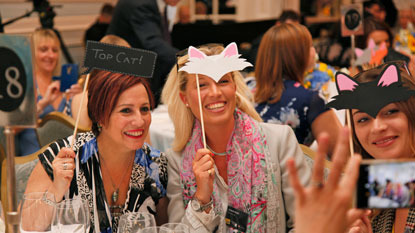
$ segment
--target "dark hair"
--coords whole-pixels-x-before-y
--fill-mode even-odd
[[[378,0],[371,0],[367,1],[363,1],[365,2],[363,4],[364,8],[369,8],[373,6],[373,5],[377,5],[382,9],[384,10],[385,8],[383,4]]]
[[[92,130],[97,137],[99,134],[98,127],[98,123],[107,123],[120,95],[126,90],[135,85],[141,83],[145,87],[150,103],[151,110],[154,106],[154,98],[148,83],[145,78],[137,77],[135,76],[99,70],[90,78],[88,89],[88,115],[92,122]]]
[[[114,10],[114,8],[112,4],[106,3],[106,5],[105,3],[101,9],[101,12],[99,13],[103,14],[112,15]]]
[[[385,31],[388,35],[390,46],[391,48],[393,44],[393,38],[394,38],[390,28],[385,22],[381,22],[377,20],[372,16],[369,17],[364,19],[363,24],[364,31],[364,35],[356,37],[356,47],[363,49],[367,48],[367,41],[370,34],[371,33],[376,30],[383,31]]]
[[[385,67],[390,64],[397,64],[399,68],[398,72],[399,71],[403,85],[403,86],[407,87],[412,90],[415,90],[415,79],[411,75],[408,70],[406,66],[405,62],[392,62],[390,63],[386,63],[369,70],[359,73],[353,78],[360,83],[370,82],[376,80]],[[411,96],[408,100],[404,101],[395,102],[399,110],[405,114],[408,119],[408,126],[410,142],[408,142],[411,149],[415,154],[415,96]],[[359,141],[356,135],[355,130],[353,119],[351,122],[352,126],[353,136],[354,149],[356,152],[361,154],[363,158],[373,158],[362,146]],[[354,118],[350,115],[350,119]],[[351,114],[351,111],[348,112]]]
[[[295,22],[300,22],[301,20],[301,15],[297,12],[293,10],[284,10],[281,14],[278,20],[280,23],[284,23],[288,20],[297,21]]]

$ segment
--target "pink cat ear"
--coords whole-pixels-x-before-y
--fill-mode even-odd
[[[336,80],[339,91],[353,91],[357,85],[359,84],[354,81],[348,76],[344,74],[340,73],[337,75],[336,76]]]
[[[238,55],[238,51],[237,46],[235,42],[230,43],[224,50],[223,53],[224,53],[224,57],[232,57],[230,56]]]
[[[373,39],[369,39],[368,45],[369,46],[367,47],[372,49],[376,47],[376,45]]]
[[[189,58],[197,58],[202,59],[206,57],[206,55],[202,52],[196,48],[192,46],[190,46],[188,50]]]
[[[355,49],[355,53],[357,57],[360,57],[364,52],[362,49],[356,48]]]
[[[378,83],[378,86],[382,86],[383,87],[388,86],[391,84],[399,81],[398,78],[398,74],[397,67],[394,65],[389,65],[383,73]]]

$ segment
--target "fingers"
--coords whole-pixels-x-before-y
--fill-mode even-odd
[[[346,192],[350,192],[349,193],[351,196],[352,194],[355,189],[358,178],[359,172],[359,167],[361,160],[361,156],[357,154],[355,156],[351,157],[347,164],[345,172],[340,182],[340,186],[343,187]]]
[[[333,156],[333,161],[332,166],[328,180],[327,185],[330,190],[334,189],[338,184],[339,179],[342,172],[345,164],[349,155],[349,130],[345,127],[343,127],[340,133]]]
[[[318,144],[317,155],[314,161],[313,171],[311,179],[312,184],[313,183],[322,183],[324,179],[324,163],[327,153],[329,146],[329,136],[328,134],[324,132],[319,135],[318,140]]]
[[[75,158],[75,152],[70,148],[62,148],[59,152],[57,156],[55,157],[60,158]]]
[[[348,210],[346,217],[346,218],[348,225],[357,226],[356,224],[358,220],[366,216],[368,212],[366,210],[353,208],[353,209]]]
[[[304,201],[305,196],[304,192],[304,189],[299,180],[295,165],[295,162],[293,158],[290,158],[287,162],[287,166],[289,174],[289,180],[293,189],[297,200],[301,206]]]

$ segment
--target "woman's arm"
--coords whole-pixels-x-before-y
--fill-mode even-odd
[[[331,140],[330,139],[329,146],[328,155],[330,158],[332,153],[333,153],[339,132],[340,132],[341,124],[337,117],[335,113],[332,109],[329,110],[324,112],[318,115],[314,120],[311,126],[312,132],[314,136],[314,138],[316,138],[323,132],[324,132],[328,133]]]
[[[192,210],[190,201],[186,210],[185,208],[183,198],[183,191],[181,185],[180,177],[180,173],[181,155],[178,154],[170,150],[166,153],[168,160],[168,175],[167,196],[169,199],[168,210],[169,222],[174,223],[182,223],[186,224],[189,228],[191,232],[212,232],[218,224],[217,219],[214,214],[214,210],[211,210],[209,214],[202,212],[199,213]]]

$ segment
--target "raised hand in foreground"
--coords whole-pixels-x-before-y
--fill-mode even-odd
[[[333,161],[328,180],[324,184],[324,159],[328,150],[329,140],[328,134],[322,133],[318,139],[318,149],[314,164],[310,187],[303,187],[299,181],[296,170],[294,160],[290,159],[287,163],[290,176],[290,182],[293,187],[296,196],[295,211],[295,233],[321,232],[344,233],[354,221],[364,216],[365,210],[352,209],[352,200],[357,181],[361,157],[357,154],[348,160],[350,156],[348,135],[349,131],[347,128],[343,128],[337,142],[333,157]],[[342,172],[345,165],[346,167],[343,177]]]

